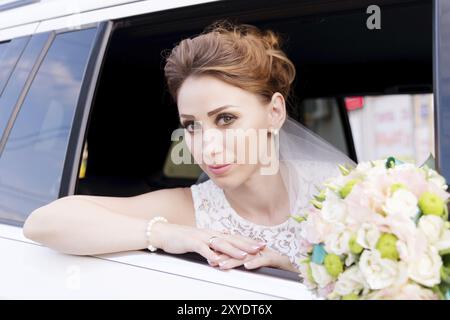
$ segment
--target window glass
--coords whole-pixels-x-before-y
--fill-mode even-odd
[[[0,97],[2,93],[4,88],[14,67],[19,59],[22,52],[25,46],[29,39],[29,37],[21,37],[8,42],[0,43]]]
[[[20,60],[14,70],[4,90],[3,94],[0,98],[0,132],[2,134],[9,120],[13,110],[22,91],[28,76],[38,57],[49,35],[48,33],[45,34],[39,34],[33,37],[28,44]]]
[[[54,200],[58,197],[62,173],[70,131],[85,69],[96,28],[58,34],[54,40],[29,90],[15,122],[0,160],[0,219],[21,224],[33,210]]]
[[[339,112],[339,106],[336,98],[318,98],[316,99],[306,99],[301,102],[294,112],[296,118],[309,129],[317,134],[346,154],[348,154],[348,147],[345,135],[342,119]]]
[[[359,160],[364,161],[378,159],[393,156],[419,165],[426,161],[430,153],[435,156],[434,143],[434,125],[433,94],[401,94],[397,95],[367,96],[363,97],[348,97],[346,101],[356,151]]]

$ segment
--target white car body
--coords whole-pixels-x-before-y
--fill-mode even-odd
[[[298,281],[284,279],[248,271],[234,270],[222,271],[209,265],[185,260],[176,256],[140,251],[133,251],[95,256],[79,256],[63,254],[33,242],[22,235],[22,228],[0,224],[0,250],[2,257],[0,265],[0,299],[314,299],[312,293]]]

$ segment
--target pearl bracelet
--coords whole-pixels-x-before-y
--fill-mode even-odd
[[[167,222],[169,221],[165,218],[161,216],[157,216],[150,220],[147,226],[146,232],[148,243],[148,247],[146,248],[152,252],[156,251],[157,249],[157,248],[151,245],[150,242],[151,228],[152,228],[154,223],[159,222]]]

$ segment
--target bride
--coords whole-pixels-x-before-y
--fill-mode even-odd
[[[349,162],[348,158],[287,116],[286,104],[295,75],[295,67],[282,50],[280,37],[271,30],[263,31],[254,26],[244,24],[236,25],[219,20],[195,38],[182,40],[168,55],[164,70],[168,89],[177,106],[184,139],[192,157],[210,179],[187,188],[165,189],[127,198],[77,195],[63,197],[33,211],[24,224],[24,236],[67,254],[92,255],[148,248],[152,251],[159,249],[175,254],[197,252],[205,258],[211,266],[226,269],[242,266],[249,269],[265,266],[297,272],[302,243],[300,225],[290,216],[299,213],[308,206],[308,200],[317,190],[313,187],[335,172],[337,163]],[[243,133],[245,145],[237,145],[224,138],[226,132]],[[255,154],[255,146],[266,148],[269,162],[264,162],[259,149]],[[258,132],[256,141],[247,134],[253,130]],[[256,154],[258,159],[252,162],[248,158]]]

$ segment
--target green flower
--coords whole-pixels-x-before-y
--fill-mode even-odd
[[[444,213],[444,203],[442,199],[437,195],[433,193],[429,192],[423,192],[418,201],[419,208],[420,208],[423,214],[427,215],[431,215],[442,216]]]
[[[390,190],[392,194],[396,192],[397,190],[402,189],[407,189],[407,188],[404,184],[400,183],[395,183],[391,185]]]
[[[399,258],[399,254],[396,245],[398,239],[395,235],[387,233],[383,233],[380,237],[376,245],[376,249],[380,252],[382,258],[384,258],[394,260],[398,260]]]
[[[352,190],[355,184],[359,182],[359,180],[355,179],[351,179],[353,180],[349,180],[339,191],[340,195],[343,199],[347,197],[347,196]]]
[[[344,267],[343,263],[338,255],[332,254],[327,254],[327,255],[324,260],[324,265],[326,270],[331,276],[336,278],[339,274],[343,272],[343,267]]]
[[[349,247],[350,251],[354,254],[359,254],[363,251],[363,247],[357,243],[356,239],[357,238],[353,237],[349,240]]]
[[[348,294],[341,297],[341,300],[358,300],[359,298],[357,294],[353,293],[349,294]]]

